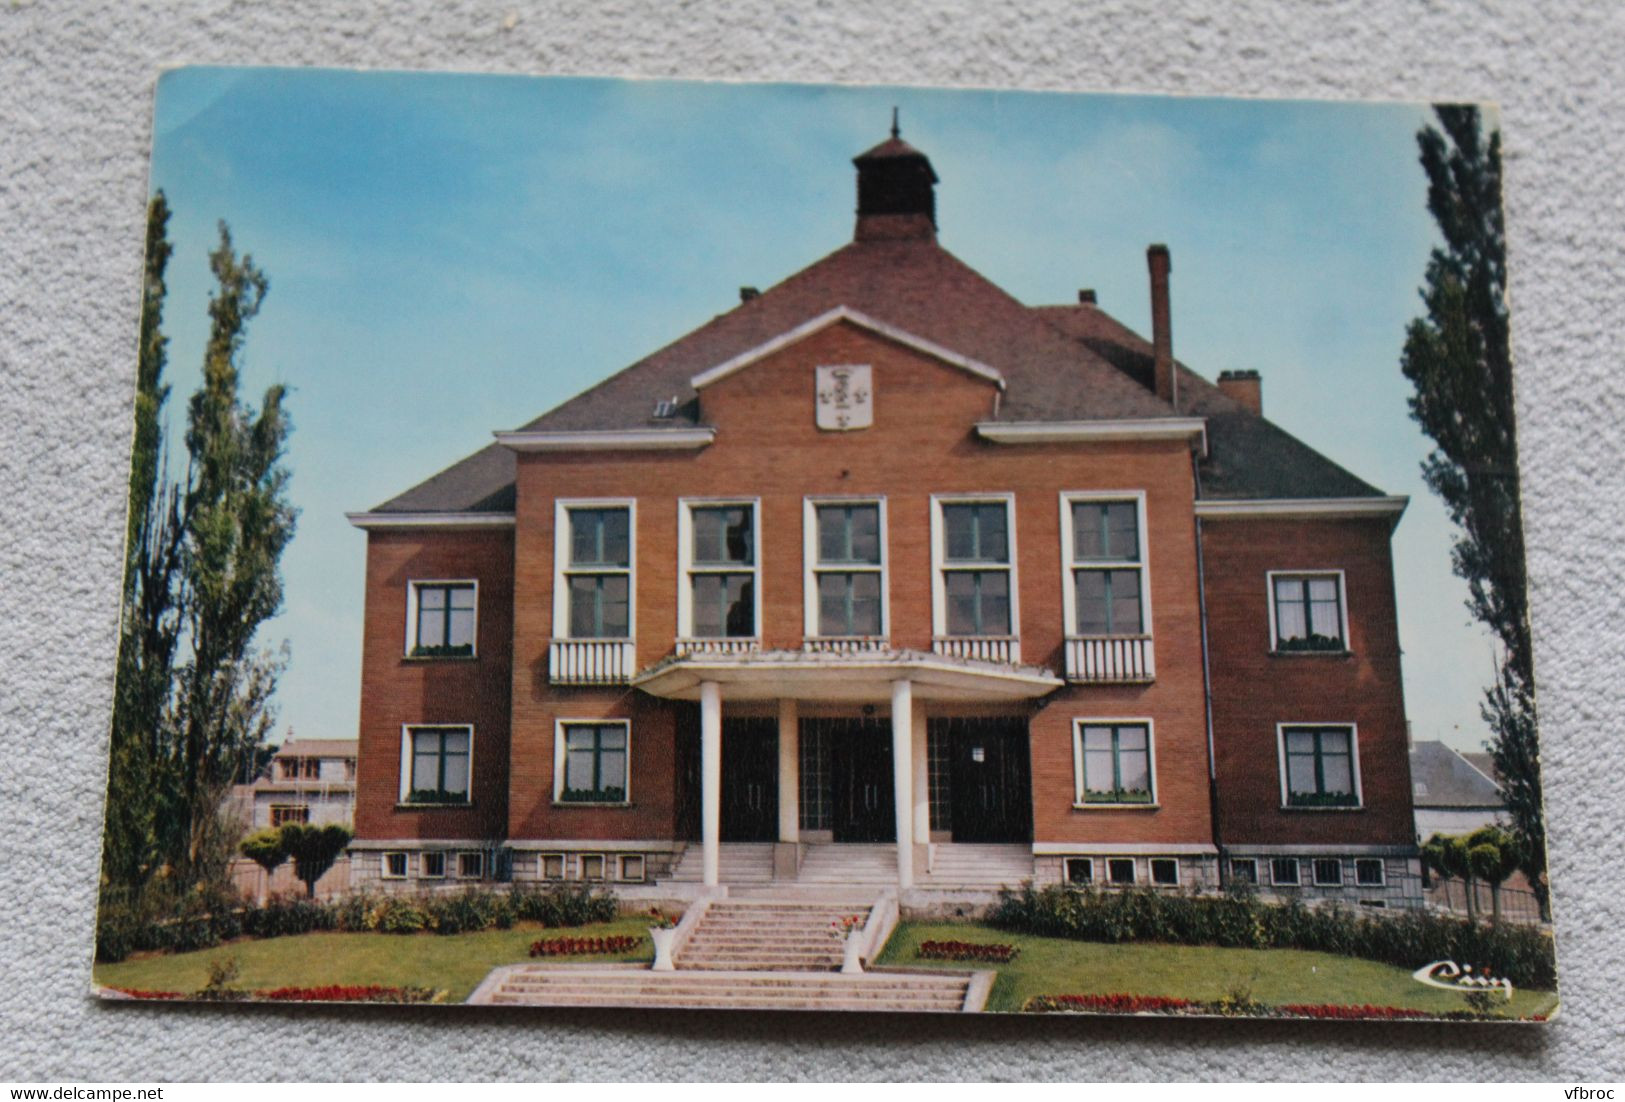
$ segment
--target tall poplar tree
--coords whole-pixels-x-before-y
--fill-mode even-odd
[[[1493,734],[1489,742],[1514,830],[1522,842],[1523,868],[1546,909],[1545,840],[1517,451],[1507,304],[1500,133],[1484,135],[1478,110],[1473,106],[1437,105],[1438,128],[1427,126],[1418,133],[1420,160],[1429,182],[1427,203],[1445,243],[1431,253],[1421,293],[1428,314],[1409,325],[1400,366],[1417,391],[1409,403],[1413,417],[1437,447],[1422,464],[1425,481],[1442,500],[1459,530],[1452,552],[1454,572],[1468,583],[1470,612],[1496,635],[1500,652],[1496,683],[1487,690],[1481,710]]]

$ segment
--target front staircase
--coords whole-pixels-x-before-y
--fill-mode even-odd
[[[871,904],[722,899],[711,903],[673,960],[679,970],[720,971],[831,972],[841,968],[842,946],[834,925],[847,916],[857,915],[861,924],[868,921]]]
[[[979,1011],[985,1003],[993,974],[942,972],[795,973],[703,971],[650,972],[646,967],[578,966],[533,964],[498,968],[468,1000],[472,1004],[529,1006],[934,1012]]]
[[[921,887],[940,889],[996,890],[1001,887],[1015,887],[1034,876],[1032,847],[1027,844],[978,844],[957,843],[935,845],[930,871],[918,881]]]
[[[720,882],[731,885],[765,885],[773,882],[774,866],[774,843],[743,843],[731,842],[721,844],[718,848]],[[666,880],[673,883],[699,884],[703,882],[703,847],[697,843],[690,843]]]

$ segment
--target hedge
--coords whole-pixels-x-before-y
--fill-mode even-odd
[[[1328,952],[1414,969],[1442,959],[1485,968],[1523,988],[1556,989],[1555,949],[1550,935],[1538,928],[1513,924],[1494,926],[1412,910],[1357,913],[1341,906],[1309,907],[1295,900],[1284,904],[1265,903],[1252,893],[1206,896],[1159,892],[1146,889],[1121,891],[1083,890],[1057,885],[1036,889],[1029,885],[1016,892],[1005,891],[988,921],[993,926],[1025,933],[1098,942],[1152,942],[1249,948],[1285,948]]]
[[[290,897],[275,898],[262,907],[232,907],[221,904],[157,920],[126,904],[105,904],[98,917],[97,960],[107,963],[120,961],[137,951],[185,952],[210,947],[238,937],[271,938],[321,931],[407,933],[426,931],[447,935],[511,926],[520,920],[552,927],[572,927],[613,920],[619,911],[616,895],[584,885],[559,884],[543,891],[519,886],[508,892],[473,887],[453,894],[414,896],[357,894],[329,902]]]

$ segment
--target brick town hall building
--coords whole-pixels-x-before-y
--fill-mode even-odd
[[[1390,541],[1406,499],[1386,496],[1263,418],[1257,373],[1224,373],[1215,386],[1172,358],[1167,248],[1150,246],[1151,341],[1111,319],[1085,291],[1075,305],[1027,307],[938,245],[932,165],[895,132],[858,158],[854,241],[603,382],[370,512],[351,515],[368,539],[354,882],[410,890],[470,880],[583,880],[698,896],[708,885],[893,885],[904,895],[1035,881],[1204,891],[1243,881],[1265,893],[1405,906],[1420,903]]]

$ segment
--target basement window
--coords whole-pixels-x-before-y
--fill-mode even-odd
[[[420,855],[420,877],[426,879],[441,879],[445,877],[445,854],[441,852],[425,852]]]
[[[1236,858],[1231,860],[1231,879],[1233,883],[1241,884],[1254,885],[1258,884],[1258,875],[1257,860],[1252,858]]]
[[[464,879],[482,879],[484,874],[484,853],[476,851],[458,853],[458,877]]]
[[[566,874],[565,855],[557,853],[541,854],[539,861],[539,870],[541,878],[545,880],[563,880]]]
[[[381,876],[385,879],[405,879],[408,871],[408,856],[405,852],[382,853],[381,860]]]
[[[1316,858],[1313,863],[1313,873],[1315,886],[1341,886],[1343,882],[1343,869],[1341,860],[1337,858]]]
[[[1299,861],[1295,858],[1276,858],[1271,861],[1271,874],[1272,884],[1276,886],[1299,886],[1300,879]]]
[[[645,858],[641,855],[622,855],[619,860],[619,879],[626,882],[641,882],[645,880]]]
[[[1356,883],[1361,886],[1384,886],[1386,882],[1385,877],[1385,862],[1379,858],[1362,858],[1356,860]]]
[[[1153,858],[1150,862],[1151,879],[1153,884],[1166,887],[1170,886],[1177,887],[1179,883],[1179,864],[1177,859],[1167,858]]]
[[[1108,872],[1110,883],[1117,886],[1133,886],[1136,881],[1136,861],[1132,858],[1110,858],[1108,862]]]
[[[1094,863],[1092,858],[1084,857],[1065,858],[1065,868],[1066,882],[1074,886],[1085,887],[1093,886],[1094,881]]]
[[[606,858],[602,855],[582,855],[580,859],[581,879],[589,881],[600,881],[605,878]]]

